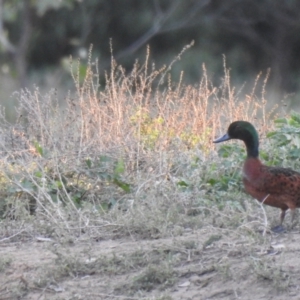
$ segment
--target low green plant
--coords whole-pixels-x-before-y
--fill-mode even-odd
[[[4,272],[6,269],[10,267],[12,262],[12,258],[7,256],[2,256],[0,259],[0,272]]]
[[[166,287],[173,286],[177,279],[176,278],[176,273],[170,265],[160,264],[162,265],[151,265],[133,280],[132,286],[132,290],[137,290],[150,291],[158,288],[165,289]]]
[[[186,128],[178,132],[176,131],[177,129],[172,126],[167,126],[167,120],[163,117],[159,115],[154,117],[147,112],[143,112],[139,108],[136,113],[130,118],[131,122],[135,127],[135,134],[137,138],[141,141],[145,149],[154,150],[157,143],[161,140],[168,141],[169,144],[177,138],[179,138],[184,145],[188,148],[195,148],[198,144],[206,145],[211,136],[212,131],[210,128],[206,128],[204,132],[200,133],[194,133],[190,131]],[[209,148],[205,147],[202,147],[206,154],[209,150]]]
[[[292,160],[296,159],[300,157],[300,114],[292,111],[289,117],[281,118],[274,120],[276,126],[276,130],[270,131],[272,132],[267,133],[267,138],[269,138],[274,148],[278,150],[276,160],[282,160],[282,155],[283,153],[286,160]],[[265,154],[264,157],[267,161],[269,158],[269,156]]]
[[[85,160],[87,168],[83,171],[87,177],[93,181],[100,180],[101,185],[107,188],[112,187],[117,187],[124,193],[130,193],[132,190],[132,185],[123,178],[125,174],[126,169],[125,164],[123,158],[115,159],[106,155],[101,155],[101,156],[93,160],[89,158]],[[101,209],[106,211],[115,205],[118,201],[113,197],[109,197],[111,198],[101,203]]]
[[[272,262],[268,262],[267,260],[257,259],[258,260],[253,260],[251,264],[250,265],[254,271],[254,272],[260,281],[263,279],[264,280],[269,284],[268,281],[269,282],[273,285],[275,289],[279,291],[283,291],[287,289],[289,285],[290,280],[290,276],[287,271],[283,270],[282,267],[276,265]]]
[[[214,187],[215,190],[221,190],[226,191],[233,186],[237,189],[240,186],[241,178],[240,170],[242,166],[243,162],[245,158],[245,150],[242,146],[229,144],[227,145],[221,145],[218,150],[218,155],[221,161],[212,163],[211,168],[214,172],[209,172],[212,174],[207,179],[207,183]]]
[[[125,171],[125,164],[122,158],[116,160],[106,155],[102,155],[97,159],[93,161],[90,159],[86,159],[85,161],[88,168],[87,173],[90,177],[96,175],[100,179],[110,184],[112,183],[116,185],[124,191],[124,192],[129,193],[131,190],[131,185],[121,178]]]

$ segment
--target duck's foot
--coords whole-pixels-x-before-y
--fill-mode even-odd
[[[286,232],[286,230],[282,225],[278,225],[278,226],[273,227],[271,230],[276,233],[281,233]]]

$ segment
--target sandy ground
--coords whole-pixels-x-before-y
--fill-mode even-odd
[[[71,244],[61,244],[53,240],[39,240],[35,238],[31,241],[13,243],[5,241],[0,244],[0,299],[187,299],[274,299],[300,299],[299,287],[300,283],[300,233],[296,230],[278,235],[267,234],[267,237],[255,238],[251,243],[251,238],[221,229],[214,229],[213,236],[209,228],[191,232],[185,232],[179,237],[151,240],[135,240],[131,237],[114,240],[95,241],[82,238]],[[168,264],[172,264],[172,271],[164,278],[171,281],[167,284],[150,276],[145,282],[152,283],[147,287],[137,283],[140,275],[147,269],[162,271]]]

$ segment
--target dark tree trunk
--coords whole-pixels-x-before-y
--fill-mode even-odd
[[[16,48],[15,56],[15,64],[20,86],[22,88],[26,87],[27,83],[27,57],[32,29],[31,11],[30,4],[30,0],[23,0],[23,8],[21,16],[21,25],[19,42]]]

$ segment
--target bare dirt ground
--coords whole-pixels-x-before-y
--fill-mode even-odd
[[[245,230],[232,231],[215,228],[203,228],[196,231],[186,230],[181,236],[148,240],[135,240],[132,236],[113,240],[98,240],[83,237],[70,243],[59,243],[53,240],[46,240],[34,238],[30,241],[0,243],[0,299],[166,299],[269,299],[277,300],[286,299],[300,299],[299,285],[300,279],[300,233],[297,229],[278,235],[268,234],[264,237],[259,233],[254,234]]]

